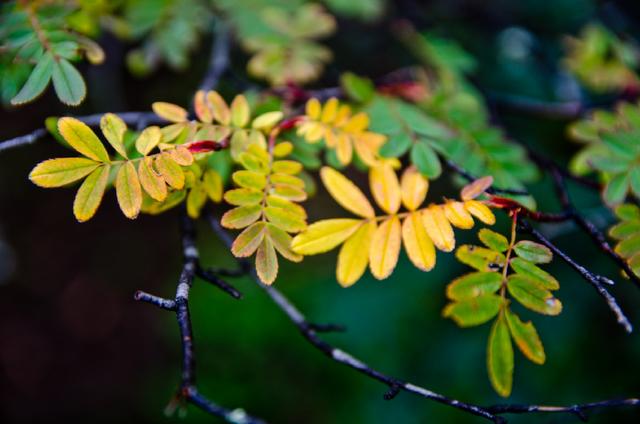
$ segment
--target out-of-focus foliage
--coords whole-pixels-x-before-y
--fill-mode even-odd
[[[323,0],[329,9],[337,14],[347,17],[357,18],[366,21],[371,21],[380,18],[384,11],[386,4],[386,0]]]
[[[637,73],[637,69],[640,64],[640,51],[636,44],[622,40],[604,26],[597,24],[590,24],[583,29],[579,37],[566,37],[567,55],[564,62],[566,67],[585,85],[596,92],[619,91],[624,89],[639,88],[640,84]]]
[[[68,2],[34,1],[30,2],[18,1],[5,3],[0,11],[0,77],[2,101],[14,105],[19,105],[32,101],[44,92],[51,80],[58,98],[64,103],[70,105],[78,105],[86,96],[86,87],[82,76],[72,63],[81,60],[84,56],[92,63],[97,64],[104,60],[104,52],[95,42],[78,32],[84,30],[78,7]]]
[[[615,247],[615,251],[624,258],[626,259],[629,265],[636,275],[640,275],[640,209],[637,205],[631,204],[624,204],[616,207],[615,214],[620,221],[609,229],[609,236],[617,240],[618,242]]]
[[[570,163],[570,170],[577,175],[585,175],[596,171],[604,185],[602,194],[606,203],[610,205],[616,205],[624,201],[630,191],[636,197],[640,198],[640,145],[638,141],[640,134],[640,106],[623,102],[617,108],[615,112],[600,110],[595,111],[586,119],[573,123],[569,128],[569,134],[575,140],[584,144],[583,148],[573,157]]]

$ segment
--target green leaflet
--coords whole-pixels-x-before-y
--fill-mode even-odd
[[[44,92],[51,79],[54,67],[54,60],[51,54],[47,52],[40,59],[32,71],[24,85],[15,97],[11,99],[11,104],[18,105],[26,103],[33,100]]]
[[[52,76],[54,88],[59,99],[65,104],[75,106],[80,104],[86,95],[86,85],[81,75],[78,71],[68,60],[60,58],[54,63]]]
[[[502,313],[492,327],[488,342],[487,355],[487,366],[490,380],[497,393],[503,397],[507,397],[511,394],[513,377],[514,360],[513,349],[506,320]]]

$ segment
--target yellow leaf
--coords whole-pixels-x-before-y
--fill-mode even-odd
[[[101,131],[111,146],[122,156],[126,159],[127,155],[123,142],[124,137],[127,127],[124,121],[116,115],[112,113],[108,113],[103,115],[100,122]]]
[[[243,228],[251,224],[260,218],[262,211],[261,205],[251,205],[249,206],[242,206],[234,208],[228,211],[222,216],[221,225],[226,228],[235,229]]]
[[[194,163],[194,156],[186,147],[182,146],[176,146],[175,148],[169,151],[171,155],[175,162],[182,166],[188,166]]]
[[[229,109],[226,103],[222,97],[218,93],[214,91],[209,91],[207,94],[207,100],[212,108],[213,115],[216,121],[224,125],[229,125],[231,120],[231,114]]]
[[[271,129],[275,125],[282,119],[283,115],[282,111],[271,111],[260,115],[253,120],[252,124],[252,128],[267,131]]]
[[[101,164],[89,159],[77,157],[78,158],[62,158],[47,160],[37,165],[31,172],[29,176],[30,180],[38,186],[47,188],[63,186],[81,179],[96,169]]]
[[[153,160],[149,156],[140,160],[138,167],[138,173],[141,185],[151,198],[157,201],[161,202],[165,200],[167,196],[167,188],[164,179],[157,174],[153,168]]]
[[[465,208],[463,202],[451,201],[447,201],[443,206],[446,218],[449,220],[452,225],[458,228],[465,229],[469,229],[473,227],[474,223],[473,218]]]
[[[207,194],[201,184],[198,184],[189,191],[186,202],[187,213],[190,218],[195,219],[199,218],[200,214],[202,208],[206,202],[207,198]]]
[[[298,187],[293,186],[286,184],[273,184],[271,189],[270,194],[290,200],[300,202],[306,200],[307,196],[306,192],[302,189]]]
[[[278,208],[283,208],[288,210],[300,216],[300,218],[306,221],[307,215],[305,209],[301,206],[293,202],[283,198],[275,196],[268,195],[266,198],[266,205]]]
[[[477,218],[484,223],[488,225],[493,225],[495,222],[495,217],[492,211],[483,203],[479,201],[475,200],[468,200],[464,202],[465,208],[469,213]]]
[[[363,112],[359,112],[349,119],[343,129],[347,132],[355,133],[359,133],[364,131],[369,125],[369,118],[367,114]]]
[[[313,120],[316,121],[320,118],[321,110],[321,105],[318,99],[314,98],[312,98],[307,101],[306,106],[306,115]]]
[[[375,166],[379,161],[379,154],[378,154],[380,147],[386,142],[386,137],[380,134],[369,132],[365,132],[357,134],[351,136],[354,143],[355,149],[359,157],[364,163],[370,167]],[[390,161],[390,158],[385,160]]]
[[[401,195],[403,204],[408,210],[413,211],[420,207],[420,206],[425,200],[428,190],[429,184],[427,179],[422,176],[415,166],[409,166],[403,173],[401,179]]]
[[[325,186],[333,198],[343,207],[347,210],[359,216],[366,218],[371,218],[375,217],[375,213],[370,203],[360,189],[342,174],[332,168],[324,166],[320,172],[321,178]]]
[[[196,115],[201,122],[206,123],[211,123],[213,118],[211,111],[209,107],[206,102],[206,96],[204,90],[198,90],[195,95],[194,100],[194,108]]]
[[[275,173],[280,173],[289,174],[293,175],[299,173],[302,169],[302,164],[298,162],[290,160],[278,160],[273,162],[272,167],[272,171]]]
[[[376,202],[387,214],[394,214],[399,210],[401,198],[400,186],[394,170],[388,163],[383,163],[370,169],[369,176],[369,180],[371,191]]]
[[[293,144],[287,141],[283,141],[279,143],[274,147],[273,151],[273,155],[278,158],[286,157],[287,156],[292,153],[293,149]]]
[[[231,247],[232,254],[236,257],[249,257],[254,253],[262,242],[265,236],[266,224],[263,222],[256,222],[242,231],[234,241]]]
[[[172,124],[161,128],[162,135],[162,139],[166,142],[172,141],[178,137],[184,132],[187,127],[188,123],[175,123],[177,124]]]
[[[423,211],[422,216],[424,225],[427,233],[437,248],[442,251],[449,252],[453,250],[455,246],[455,240],[453,230],[449,222],[446,217],[442,207],[438,205],[433,205]]]
[[[363,222],[362,220],[354,219],[327,219],[312,224],[302,233],[297,235],[292,242],[292,248],[294,252],[304,255],[311,255],[326,252],[334,248],[355,233]]]
[[[68,142],[70,146],[83,155],[96,161],[109,163],[109,156],[102,143],[91,129],[91,128],[81,121],[77,119],[69,117],[64,117],[58,120],[58,130],[64,139]]]
[[[401,227],[399,218],[395,215],[382,222],[375,232],[371,244],[369,254],[370,269],[373,276],[379,280],[387,278],[391,274],[397,263],[399,253],[401,245]]]
[[[243,95],[237,95],[233,100],[230,106],[231,120],[232,124],[237,127],[243,128],[248,124],[250,116],[250,110],[249,105],[245,96]]]
[[[330,123],[334,121],[336,117],[339,104],[338,99],[334,97],[332,97],[325,103],[322,112],[320,119],[322,123]]]
[[[141,154],[146,155],[154,148],[158,145],[162,139],[162,134],[159,127],[155,126],[151,126],[144,129],[135,142],[136,148]]]
[[[351,140],[347,133],[342,132],[338,134],[336,144],[337,142],[336,151],[337,157],[340,163],[344,165],[348,165],[351,162],[353,154],[353,148]],[[329,131],[326,132],[329,133]]]
[[[115,185],[118,203],[125,216],[130,219],[134,219],[138,216],[142,202],[142,191],[136,170],[132,162],[126,161],[120,168],[117,174]]]
[[[493,183],[493,176],[485,176],[474,181],[462,188],[460,195],[460,198],[464,201],[473,199],[485,192]]]
[[[354,284],[362,275],[365,271],[369,261],[369,256],[367,253],[370,249],[373,236],[376,231],[376,223],[374,219],[366,221],[358,221],[363,224],[356,226],[357,231],[350,236],[339,251],[336,274],[337,280],[341,286],[348,287]]]
[[[187,111],[183,108],[174,104],[165,102],[154,102],[152,105],[152,110],[160,117],[168,121],[176,123],[182,122],[186,122],[188,115]]]
[[[157,170],[167,183],[169,185],[174,188],[179,190],[184,187],[185,177],[184,172],[168,153],[164,152],[157,156],[155,163]]]
[[[256,270],[259,278],[265,285],[270,285],[274,282],[278,272],[278,261],[273,244],[269,237],[265,237],[258,248],[256,258]]]
[[[285,184],[304,189],[305,185],[304,181],[300,178],[291,175],[285,174],[278,173],[269,175],[270,182],[274,184]]]
[[[292,237],[286,232],[272,224],[267,224],[268,235],[277,251],[284,257],[289,260],[293,262],[298,262],[302,261],[303,257],[301,255],[297,254],[291,250]]]
[[[415,266],[424,271],[429,271],[434,267],[436,259],[435,249],[432,241],[426,232],[422,218],[419,212],[413,212],[406,217],[402,226],[402,237],[405,249],[409,258]]]
[[[204,173],[203,180],[203,187],[209,197],[212,201],[217,203],[222,200],[223,187],[223,183],[220,175],[215,170],[209,169]]]
[[[93,171],[84,181],[80,187],[75,197],[73,208],[74,215],[79,222],[84,222],[93,217],[97,209],[100,204],[106,188],[109,176],[110,169],[110,165],[103,165]]]

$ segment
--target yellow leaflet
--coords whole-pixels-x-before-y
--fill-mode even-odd
[[[304,255],[311,255],[326,252],[336,247],[353,234],[364,221],[356,219],[327,219],[311,224],[304,232],[296,236],[292,242],[292,248],[294,252]],[[365,251],[363,256],[367,256]]]
[[[194,98],[194,106],[195,112],[199,120],[204,123],[211,123],[213,119],[213,116],[210,109],[206,102],[205,92],[202,90],[198,90]]]
[[[126,161],[120,168],[116,176],[115,186],[117,198],[120,208],[126,217],[130,219],[135,219],[139,214],[142,202],[142,191],[136,170],[132,162]]]
[[[302,169],[302,164],[298,162],[290,160],[278,160],[273,162],[272,167],[272,172],[275,173],[291,174],[291,175],[299,173]]]
[[[426,232],[420,212],[414,212],[405,218],[402,227],[402,237],[405,249],[409,258],[415,266],[424,271],[429,271],[434,267],[436,260],[436,255],[434,245]]]
[[[176,123],[181,122],[187,121],[188,114],[185,109],[177,105],[171,103],[163,102],[154,102],[152,105],[152,110],[160,117],[168,121]]]
[[[167,152],[163,152],[157,156],[155,163],[156,168],[168,185],[179,190],[184,187],[185,179],[185,175],[182,169]]]
[[[64,139],[68,142],[70,146],[83,155],[96,161],[109,163],[109,156],[102,143],[91,129],[91,128],[81,121],[77,119],[69,117],[65,117],[58,120],[58,130]]]
[[[396,175],[392,167],[388,163],[383,163],[370,169],[369,178],[370,187],[374,198],[378,205],[388,214],[395,214],[398,210],[400,206],[400,186]]]
[[[495,217],[490,208],[483,203],[479,201],[473,200],[468,200],[464,202],[465,208],[469,213],[477,218],[484,223],[488,225],[493,225],[495,222]]]
[[[126,159],[127,155],[123,142],[123,140],[127,127],[123,120],[113,113],[108,113],[103,115],[100,121],[100,127],[103,134],[111,146],[122,156]]]
[[[216,121],[226,126],[230,124],[231,118],[231,114],[229,108],[224,100],[217,92],[213,91],[209,91],[206,96],[208,103],[212,106],[213,115]]]
[[[451,201],[447,201],[443,206],[446,218],[449,220],[452,225],[458,228],[465,229],[469,229],[473,227],[474,223],[473,219],[469,212],[465,208],[463,202]]]
[[[376,230],[376,223],[374,219],[366,221],[359,221],[363,224],[355,227],[358,230],[350,236],[341,248],[338,258],[336,273],[337,280],[341,286],[348,287],[355,283],[362,275],[365,272],[369,259],[368,251],[370,250],[373,236]]]
[[[261,130],[268,131],[282,119],[283,115],[282,111],[273,111],[271,112],[267,112],[258,116],[253,120],[252,124],[252,128]]]
[[[255,171],[241,170],[233,173],[232,176],[233,181],[240,187],[248,188],[257,190],[261,190],[265,188],[267,180],[265,175]]]
[[[445,215],[442,207],[438,205],[433,205],[423,211],[422,216],[425,229],[427,233],[437,248],[443,251],[448,252],[452,251],[455,246],[455,240],[453,230]]]
[[[310,98],[306,104],[305,111],[306,115],[313,120],[318,120],[320,117],[321,109],[321,105],[318,99],[314,98]]]
[[[201,210],[205,203],[206,203],[207,195],[204,189],[201,184],[196,184],[189,192],[186,202],[187,213],[189,217],[193,219],[197,219],[200,215]]]
[[[408,210],[413,211],[420,207],[420,206],[425,200],[428,190],[429,184],[427,179],[423,177],[421,173],[413,166],[409,166],[403,173],[401,179],[401,192],[402,202]]]
[[[47,160],[37,165],[31,172],[29,176],[30,180],[38,186],[47,188],[54,187],[59,187],[74,182],[83,178],[97,168],[101,164],[92,160],[78,157],[79,158],[60,158]]]
[[[233,100],[230,107],[231,121],[234,126],[242,128],[248,124],[250,116],[250,112],[249,105],[244,95],[237,95]]]
[[[97,209],[100,204],[107,185],[110,169],[110,165],[103,165],[91,173],[84,181],[80,187],[75,197],[73,208],[74,215],[79,222],[84,222],[93,217]]]
[[[285,157],[292,153],[293,149],[293,144],[287,141],[283,141],[276,144],[276,145],[273,150],[273,153],[274,157],[280,158]]]
[[[339,104],[338,99],[332,96],[325,104],[322,110],[321,116],[320,118],[321,122],[326,123],[330,123],[334,121],[336,117]]]
[[[146,155],[158,145],[162,139],[162,133],[159,127],[155,126],[151,126],[144,129],[135,142],[136,148],[141,154]]]
[[[359,112],[349,119],[343,129],[347,132],[354,133],[359,133],[365,130],[369,125],[369,118],[367,114],[363,112]]]
[[[234,241],[231,247],[232,254],[236,257],[246,257],[251,256],[262,242],[265,234],[266,226],[265,222],[256,222],[248,227],[238,235],[238,236]]]
[[[388,277],[396,266],[401,245],[401,227],[399,218],[394,215],[383,222],[374,233],[369,254],[370,269],[374,277],[378,279],[383,279]]]
[[[272,241],[269,237],[265,237],[260,244],[257,251],[256,260],[256,270],[259,278],[265,285],[270,285],[274,282],[278,272],[278,261]]]
[[[152,158],[146,157],[139,161],[138,169],[138,173],[141,185],[151,198],[161,202],[165,200],[167,196],[167,190],[165,182],[155,171],[153,168],[153,162]]]
[[[292,237],[280,228],[272,224],[267,224],[267,229],[268,235],[271,241],[278,252],[284,257],[289,260],[293,262],[298,262],[302,261],[303,257],[301,255],[297,254],[291,250]]]
[[[213,202],[219,202],[222,200],[223,190],[223,185],[221,177],[215,170],[209,169],[204,173],[203,180],[203,187],[206,193]]]
[[[359,216],[366,218],[371,218],[375,217],[375,213],[371,205],[360,189],[343,175],[334,169],[324,166],[320,172],[321,178],[325,186],[331,195],[342,207]]]
[[[295,210],[289,210],[277,207],[268,206],[264,208],[264,214],[269,221],[286,232],[296,233],[302,231],[306,228],[306,222],[304,221],[304,217],[300,216]]]
[[[353,147],[349,136],[345,132],[340,132],[337,136],[336,154],[338,159],[341,164],[346,165],[350,163],[352,158],[353,152]]]
[[[169,153],[176,163],[182,166],[187,166],[191,165],[194,161],[193,155],[186,147],[182,146],[178,146],[173,149],[169,150]]]

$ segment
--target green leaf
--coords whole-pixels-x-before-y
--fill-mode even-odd
[[[534,326],[531,321],[525,323],[520,320],[520,318],[508,309],[506,311],[506,319],[513,339],[520,350],[528,359],[537,364],[543,364],[546,358],[543,345]]]
[[[640,208],[633,204],[623,204],[616,207],[615,212],[616,216],[622,220],[640,220]]]
[[[41,187],[59,187],[74,182],[83,178],[97,168],[101,164],[92,160],[84,158],[60,158],[58,159],[53,159],[42,162],[33,169],[29,176],[30,180],[35,184]]]
[[[517,255],[522,258],[531,262],[536,263],[550,263],[553,257],[552,253],[549,248],[541,244],[532,241],[524,240],[520,241],[514,245],[514,250]]]
[[[446,306],[443,311],[443,316],[453,319],[459,327],[469,327],[482,324],[490,320],[498,313],[503,302],[502,298],[494,294],[487,294],[451,303]]]
[[[640,232],[640,221],[622,221],[610,228],[609,233],[610,237],[615,239],[622,240],[634,235]]]
[[[372,99],[375,92],[375,88],[371,80],[367,78],[360,77],[355,74],[350,72],[346,72],[341,75],[340,82],[343,89],[349,98],[358,103],[365,103]]]
[[[465,300],[487,294],[495,293],[502,286],[502,274],[495,272],[472,272],[456,279],[447,286],[447,297],[452,300]]]
[[[79,105],[86,96],[86,85],[81,75],[71,63],[65,59],[59,58],[54,64],[52,77],[55,90],[58,97],[63,103],[74,106]]]
[[[559,283],[553,276],[527,260],[520,258],[514,258],[510,260],[510,266],[515,272],[535,281],[539,283],[548,290],[557,290],[559,287]]]
[[[479,231],[478,236],[482,243],[491,249],[499,252],[503,252],[507,250],[509,245],[507,238],[500,234],[488,229],[484,228]]]
[[[498,394],[503,397],[507,397],[511,394],[514,364],[513,348],[509,334],[509,330],[502,313],[492,327],[488,342],[487,357],[487,367],[491,383]]]
[[[524,306],[538,313],[549,315],[557,315],[562,311],[562,303],[556,298],[541,284],[534,280],[518,274],[513,274],[508,277],[507,287],[510,294]]]
[[[79,222],[84,222],[93,217],[102,200],[108,181],[110,170],[110,165],[103,165],[91,173],[84,181],[76,194],[73,206],[73,211],[76,218]]]
[[[441,165],[438,157],[434,150],[425,142],[416,142],[411,149],[410,158],[411,161],[423,175],[430,179],[437,178],[441,172]]]
[[[397,134],[389,135],[387,140],[382,146],[379,151],[380,154],[385,157],[399,157],[404,155],[409,149],[412,145],[413,141],[410,135],[406,133],[399,133]]]
[[[603,192],[603,198],[605,202],[609,205],[615,205],[624,201],[628,191],[630,182],[628,175],[624,173],[621,173],[614,176],[606,185]]]
[[[200,215],[201,210],[206,202],[207,198],[207,194],[206,192],[201,184],[196,184],[189,192],[187,196],[186,204],[187,210],[188,215],[193,219],[197,219]]]
[[[486,248],[470,245],[461,245],[456,251],[456,257],[459,261],[480,271],[497,271],[502,269],[506,262],[506,258],[503,254]]]
[[[51,79],[53,71],[54,60],[50,52],[46,52],[40,59],[29,76],[26,82],[16,96],[11,99],[11,104],[18,105],[26,103],[33,100],[41,94],[45,90]]]

